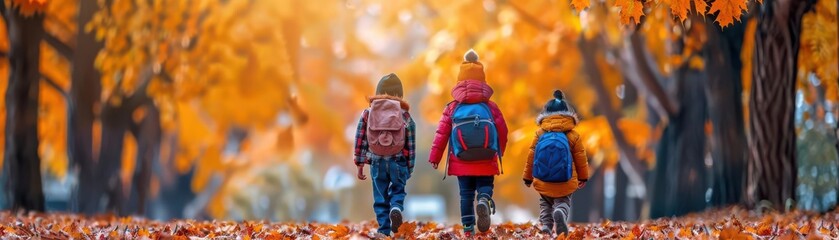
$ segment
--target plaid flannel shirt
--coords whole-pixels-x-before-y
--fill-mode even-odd
[[[366,136],[368,109],[365,109],[358,123],[355,142],[354,161],[356,165],[370,164],[371,160],[370,157],[381,157],[368,152],[369,151],[369,147]],[[415,162],[415,151],[416,147],[415,140],[415,123],[409,113],[407,111],[402,115],[407,123],[405,137],[405,146],[402,152],[402,155],[407,157],[409,168],[413,169]]]

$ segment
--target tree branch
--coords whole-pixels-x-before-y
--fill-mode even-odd
[[[540,20],[517,5],[511,2],[506,3],[511,7],[520,15],[521,15],[522,19],[539,29],[545,31],[552,31],[553,28],[546,24],[541,22]]]
[[[58,39],[55,35],[48,33],[44,35],[44,41],[46,41],[50,46],[67,59],[72,59],[74,51],[72,47]]]
[[[580,37],[580,46],[586,71],[589,76],[591,84],[595,91],[600,97],[595,106],[603,112],[612,131],[613,136],[619,148],[621,153],[624,157],[619,159],[622,168],[629,178],[633,185],[644,187],[645,184],[643,179],[633,165],[642,162],[638,159],[636,151],[626,139],[626,137],[619,127],[618,122],[623,116],[620,112],[613,109],[608,100],[601,99],[608,99],[609,92],[603,83],[603,79],[597,66],[595,57],[597,53],[597,46],[592,42],[584,37]]]
[[[47,76],[43,74],[41,74],[41,79],[49,86],[58,92],[67,100],[69,99],[69,96],[67,92],[55,81]]]
[[[636,86],[636,88],[648,97],[647,100],[662,120],[666,120],[678,113],[678,107],[674,100],[669,96],[661,84],[666,78],[655,69],[655,61],[652,57],[645,53],[646,49],[641,38],[639,33],[633,33],[626,41],[624,47],[617,51],[623,69],[629,82]]]
[[[1,14],[7,28],[8,30],[8,20],[9,20],[7,11],[7,7],[4,0],[4,2],[0,3],[0,16]]]

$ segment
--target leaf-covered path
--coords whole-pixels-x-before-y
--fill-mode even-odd
[[[178,220],[166,222],[152,221],[139,218],[122,218],[111,216],[100,216],[88,218],[70,214],[38,214],[16,215],[3,211],[0,215],[0,238],[7,239],[23,238],[64,239],[199,239],[207,238],[222,239],[364,239],[375,238],[375,223],[370,222],[333,224],[303,223],[274,223],[250,221],[243,222]],[[730,208],[677,218],[648,221],[638,223],[608,222],[585,224],[573,224],[569,239],[771,239],[839,239],[839,211],[819,215],[805,212],[795,212],[784,214],[768,214],[760,216],[738,208]],[[462,229],[459,225],[445,226],[435,223],[425,223],[407,222],[393,238],[400,239],[463,239]],[[493,227],[490,232],[478,234],[477,239],[553,239],[557,237],[539,233],[538,227],[531,224],[513,224],[505,223]],[[560,240],[567,236],[559,236]]]

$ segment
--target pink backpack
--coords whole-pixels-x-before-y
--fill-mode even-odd
[[[395,100],[384,99],[372,100],[368,113],[367,132],[367,139],[370,151],[375,154],[381,156],[390,156],[395,155],[403,150],[405,141],[405,129],[406,125],[400,102]]]

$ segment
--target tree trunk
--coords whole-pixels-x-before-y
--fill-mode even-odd
[[[802,16],[813,6],[814,0],[768,0],[761,6],[755,39],[753,80],[750,98],[750,130],[748,171],[747,202],[750,206],[756,206],[759,201],[766,200],[775,210],[786,210],[788,206],[787,201],[795,199],[796,173],[794,113],[795,85]]]
[[[146,115],[140,123],[131,125],[131,133],[137,140],[138,148],[136,160],[138,168],[135,171],[133,179],[133,186],[131,190],[131,196],[128,203],[121,209],[121,215],[134,214],[145,215],[146,209],[146,204],[148,200],[152,171],[152,164],[159,160],[162,134],[160,122],[160,112],[155,106],[150,104],[146,108]]]
[[[40,44],[44,34],[43,22],[44,14],[34,14],[27,17],[22,15],[14,8],[3,8],[8,32],[9,45],[9,78],[6,96],[6,115],[4,169],[2,177],[6,185],[8,202],[13,210],[43,211],[45,207],[40,168],[40,159],[38,153],[38,112],[40,77],[39,67],[40,57]]]
[[[692,70],[682,69],[675,73],[682,76],[675,79],[678,85],[679,107],[680,111],[675,115],[671,117],[668,125],[665,129],[657,150],[656,176],[652,199],[651,218],[677,216],[706,209],[705,195],[708,188],[707,169],[704,162],[706,137],[704,130],[707,109],[703,87],[704,76]]]
[[[741,203],[745,186],[746,164],[746,146],[747,142],[744,129],[743,110],[741,103],[742,82],[741,75],[742,63],[740,57],[745,27],[745,23],[736,23],[733,27],[729,27],[724,30],[709,22],[707,28],[708,42],[705,53],[706,71],[714,74],[708,74],[705,86],[705,93],[707,97],[709,117],[712,123],[711,150],[714,165],[713,170],[714,174],[713,181],[712,204],[716,206],[724,206]]]
[[[122,182],[119,174],[122,164],[122,157],[125,135],[129,129],[129,125],[131,121],[132,111],[124,105],[113,107],[109,106],[104,108],[101,117],[102,127],[101,142],[98,164],[96,171],[98,178],[97,191],[93,193],[106,194],[108,197],[106,204],[106,210],[121,214],[120,211],[125,200],[124,194],[122,192]]]
[[[98,212],[99,208],[98,204],[100,197],[93,188],[100,180],[95,177],[96,156],[94,156],[93,139],[93,124],[96,117],[94,107],[99,105],[99,100],[101,93],[100,72],[93,66],[96,56],[102,48],[102,43],[97,41],[92,33],[84,31],[85,27],[99,7],[96,0],[81,0],[78,13],[76,48],[73,57],[71,86],[68,104],[68,156],[72,165],[78,167],[79,177],[77,189],[74,194],[73,203],[75,211],[90,214]]]

